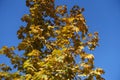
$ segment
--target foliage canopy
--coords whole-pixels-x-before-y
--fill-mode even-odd
[[[85,19],[82,13],[85,9],[78,7],[80,6],[75,5],[71,8],[70,13],[67,9],[67,5],[63,5],[55,6],[55,1],[53,0],[26,0],[26,6],[29,8],[30,12],[29,14],[25,14],[21,19],[22,21],[26,22],[26,26],[21,26],[19,30],[17,32],[18,37],[21,41],[18,45],[17,47],[12,46],[12,47],[3,46],[3,47],[0,51],[0,55],[4,55],[9,58],[11,63],[14,66],[9,66],[5,64],[4,63],[0,64],[0,79],[11,80],[74,80],[82,80],[80,79],[89,80],[105,80],[100,76],[105,73],[104,72],[101,68],[96,68],[94,65],[94,55],[86,52],[85,49],[94,50],[98,44],[99,39],[98,34],[97,32],[91,33],[88,30]],[[22,55],[16,54],[14,50],[23,51]],[[80,57],[80,61],[76,60],[76,57]],[[15,69],[18,71],[14,72],[10,72]]]

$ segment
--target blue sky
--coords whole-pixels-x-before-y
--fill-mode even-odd
[[[99,42],[100,46],[96,48],[96,50],[92,52],[95,56],[95,65],[104,69],[106,73],[102,76],[108,80],[120,80],[120,58],[120,36],[120,0],[56,0],[57,2],[55,3],[60,4],[65,4],[69,7],[73,6],[75,4],[79,5],[80,7],[84,7],[85,9],[84,15],[87,21],[87,25],[89,26],[89,30],[92,31],[98,31],[100,36],[100,40]],[[17,38],[16,31],[20,28],[18,27],[24,24],[20,19],[23,15],[23,14],[28,13],[28,9],[25,5],[25,0],[0,0],[0,48],[5,45],[11,46],[13,45],[17,45],[19,41]],[[5,57],[1,56],[0,57],[0,63],[5,62],[9,64],[8,60]]]

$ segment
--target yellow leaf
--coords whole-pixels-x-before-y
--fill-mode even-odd
[[[79,32],[79,28],[78,27],[74,27],[74,31],[78,33]]]

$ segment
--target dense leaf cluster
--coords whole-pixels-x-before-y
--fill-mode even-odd
[[[22,21],[26,22],[26,26],[21,26],[19,30],[17,32],[18,37],[21,41],[18,45],[17,47],[13,47],[7,48],[9,47],[5,46],[0,50],[0,54],[5,55],[10,59],[11,63],[13,66],[13,68],[5,64],[0,64],[0,79],[11,80],[74,80],[72,79],[79,80],[105,80],[100,76],[105,72],[100,68],[96,68],[94,65],[94,55],[92,54],[86,53],[85,49],[94,50],[98,44],[98,40],[99,40],[97,31],[93,33],[93,34],[88,31],[88,27],[86,24],[85,18],[81,13],[85,10],[76,5],[71,8],[70,13],[67,9],[67,5],[60,5],[55,7],[55,1],[53,0],[26,0],[26,6],[29,7],[30,12],[29,14],[25,14],[21,19]],[[23,51],[23,54],[20,56],[16,54],[14,50]],[[80,57],[80,61],[76,61],[76,57]],[[18,71],[14,72],[10,71],[15,69]]]

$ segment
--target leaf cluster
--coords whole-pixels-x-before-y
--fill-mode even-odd
[[[26,0],[26,6],[29,7],[30,13],[25,15],[20,19],[24,22],[26,22],[26,26],[21,26],[19,30],[17,32],[18,37],[21,41],[18,45],[17,47],[13,47],[7,48],[9,47],[5,46],[0,50],[0,54],[2,55],[6,55],[10,60],[10,61],[13,66],[13,68],[8,66],[4,64],[0,64],[0,79],[11,80],[11,79],[18,80],[71,80],[75,79],[77,80],[81,79],[88,80],[94,80],[96,77],[96,80],[105,80],[100,76],[105,73],[104,72],[101,68],[96,68],[94,65],[94,55],[86,52],[85,49],[92,50],[94,50],[98,44],[99,39],[98,34],[98,32],[90,33],[84,17],[82,13],[85,10],[76,5],[72,7],[70,11],[68,13],[67,6],[65,5],[60,5],[55,7],[55,1],[53,0]],[[20,56],[16,54],[14,50],[23,51],[22,55]],[[76,57],[80,57],[80,59],[77,64],[76,60]],[[11,72],[11,70],[15,70],[13,69],[17,69],[17,72]]]

